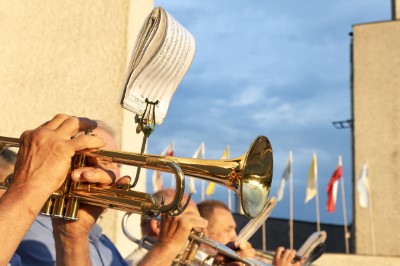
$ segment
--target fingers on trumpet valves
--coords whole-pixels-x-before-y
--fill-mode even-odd
[[[72,171],[71,176],[72,180],[76,181],[92,183],[96,183],[105,185],[109,185],[113,184],[116,180],[116,175],[113,171],[97,167],[82,167]]]

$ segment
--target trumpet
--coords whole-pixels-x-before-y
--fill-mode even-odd
[[[227,246],[212,239],[206,237],[203,232],[193,230],[190,234],[185,249],[174,259],[174,265],[211,265],[217,252],[232,260],[241,262],[247,265],[254,266],[260,266],[269,265],[272,263],[272,259],[267,263],[264,259],[264,257],[258,256],[255,258],[244,258],[239,256],[234,250]],[[271,197],[262,211],[256,218],[251,220],[241,231],[237,239],[238,242],[235,241],[235,246],[242,242],[246,242],[269,216],[276,205],[276,198]],[[128,220],[132,213],[125,213],[122,220],[122,229],[124,234],[127,238],[143,248],[149,250],[153,247],[156,242],[156,240],[150,237],[146,236],[140,239],[136,238],[129,230],[128,225]],[[200,247],[202,245],[206,246],[216,251],[213,255],[210,249],[204,249]],[[160,221],[159,217],[154,217],[153,219]]]
[[[175,173],[176,189],[175,196],[172,202],[166,205],[157,203],[155,198],[150,194],[131,190],[131,184],[118,187],[102,188],[89,183],[74,182],[71,178],[67,177],[64,183],[50,198],[42,210],[42,214],[73,220],[77,219],[77,213],[80,203],[84,203],[119,210],[153,216],[163,213],[171,215],[178,215],[183,211],[188,202],[182,203],[185,185],[185,175],[191,176],[215,182],[230,188],[240,196],[243,209],[247,217],[254,218],[259,214],[267,202],[272,180],[273,166],[272,149],[268,138],[264,136],[259,136],[252,143],[247,153],[237,158],[229,160],[207,160],[133,153],[103,149],[77,151],[72,161],[70,174],[72,170],[84,166],[86,158],[93,157],[97,160],[140,167],[160,171]],[[19,139],[0,136],[0,151],[10,147],[19,147]],[[9,178],[0,184],[0,188],[7,189],[9,184]]]
[[[325,231],[319,231],[312,233],[302,245],[296,253],[296,255],[292,262],[300,261],[303,266],[307,266],[322,256],[326,249],[325,243],[327,235]],[[275,255],[275,252],[268,251],[256,250],[256,259],[257,259],[266,263],[272,263]]]
[[[239,256],[234,250],[223,244],[209,238],[205,237],[203,232],[192,230],[184,250],[181,251],[174,260],[173,265],[189,265],[193,266],[198,265],[209,266],[213,265],[213,261],[216,254],[212,254],[207,250],[200,250],[200,245],[202,244],[214,249],[219,253],[235,261],[241,262],[250,266],[269,266],[270,264],[265,263],[261,260],[250,259]],[[130,240],[146,250],[151,250],[157,241],[154,238],[145,236],[140,239],[131,234],[128,228],[128,219],[134,213],[125,213],[122,220],[122,227],[124,235]],[[197,256],[198,252],[202,252],[203,257]],[[154,220],[160,221],[159,217],[153,217]]]

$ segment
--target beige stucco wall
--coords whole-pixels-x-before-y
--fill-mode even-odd
[[[400,20],[400,0],[390,0],[392,1],[394,15],[393,13],[393,19]]]
[[[352,266],[356,265],[369,266],[396,266],[400,265],[400,257],[378,256],[371,256],[355,255],[333,254],[323,254],[319,259],[312,264],[314,266]]]
[[[400,199],[398,195],[400,184],[400,69],[400,20],[380,23],[357,25],[353,27],[354,39],[354,168],[355,183],[364,161],[368,162],[368,175],[370,184],[372,201],[372,216],[368,209],[359,208],[358,197],[355,197],[354,222],[356,254],[373,254],[372,232],[374,231],[376,252],[377,255],[400,256],[400,232],[398,228],[400,221]],[[354,186],[354,194],[358,195]]]
[[[78,1],[28,1],[0,1],[1,14],[0,19],[0,112],[1,116],[0,131],[1,136],[17,137],[25,130],[34,128],[58,113],[64,113],[77,116],[85,116],[106,121],[116,130],[122,149],[138,152],[142,136],[135,134],[133,115],[120,107],[119,101],[126,71],[135,37],[142,22],[153,6],[153,0],[130,0],[110,1],[100,0]],[[101,221],[108,236],[116,243],[122,254],[126,254],[134,248],[121,233],[120,224],[121,212],[110,212]],[[125,167],[121,172],[134,175],[134,171]],[[144,190],[144,178],[140,179],[139,189]],[[134,227],[138,229],[138,222]]]

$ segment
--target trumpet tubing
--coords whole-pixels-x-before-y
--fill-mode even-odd
[[[111,162],[137,166],[155,170],[159,170],[171,173],[171,169],[167,169],[162,166],[167,161],[172,161],[179,165],[185,175],[199,178],[214,182],[224,186],[235,192],[240,196],[243,209],[246,216],[253,218],[259,214],[267,203],[272,181],[273,167],[273,157],[271,144],[266,136],[260,136],[255,139],[246,153],[239,157],[227,160],[209,160],[168,156],[146,155],[117,151],[112,151],[103,149],[95,151],[85,151],[79,152],[87,156],[91,156]]]
[[[259,136],[253,142],[248,151],[240,157],[229,160],[208,160],[152,155],[102,149],[96,150],[85,150],[76,152],[71,169],[82,167],[86,157],[94,157],[98,160],[141,167],[154,170],[175,173],[176,181],[176,192],[174,200],[168,205],[157,204],[155,198],[149,194],[130,190],[131,186],[102,188],[93,184],[74,182],[67,177],[62,187],[55,192],[45,206],[43,211],[48,215],[50,211],[53,216],[63,216],[68,219],[76,219],[76,213],[80,202],[130,212],[140,213],[151,216],[160,213],[167,213],[171,215],[177,215],[183,211],[182,202],[185,185],[185,175],[191,176],[215,182],[225,186],[235,192],[240,196],[243,209],[246,216],[253,218],[259,214],[267,203],[272,180],[273,166],[272,149],[269,140],[264,136]],[[0,150],[10,147],[19,147],[19,139],[0,137]]]

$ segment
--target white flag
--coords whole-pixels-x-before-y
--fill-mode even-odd
[[[283,198],[284,190],[286,182],[289,178],[291,174],[292,170],[292,153],[290,150],[289,155],[289,157],[286,164],[281,180],[277,193],[277,201],[279,201]]]
[[[366,162],[365,161],[362,167],[360,175],[357,181],[357,189],[359,197],[359,201],[360,207],[365,208],[369,208],[369,195],[370,191],[369,190],[368,171],[368,167]]]
[[[202,142],[195,152],[192,158],[203,159],[204,159],[205,155],[205,147],[204,142]],[[195,185],[195,179],[192,177],[190,177],[189,180],[189,192],[193,194],[197,193]]]

